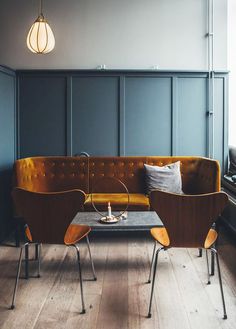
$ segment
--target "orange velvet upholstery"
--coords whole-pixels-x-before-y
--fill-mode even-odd
[[[151,165],[155,165],[162,166],[177,161],[181,161],[181,173],[184,193],[189,194],[197,194],[215,192],[220,191],[220,169],[217,161],[201,157],[141,156],[134,157],[129,156],[125,157],[34,157],[17,160],[14,166],[14,186],[23,188],[30,191],[37,192],[55,192],[76,189],[80,189],[89,194],[97,181],[107,177],[119,178],[127,187],[131,196],[129,210],[145,210],[149,209],[148,200],[145,194],[145,174],[144,163]],[[126,201],[126,196],[122,195],[124,191],[123,187],[117,188],[109,193],[107,193],[107,187],[111,188],[111,183],[104,180],[104,184],[99,191],[96,191],[96,200],[105,206],[110,200],[114,208],[121,206],[121,209]],[[85,204],[85,209],[92,209],[90,200],[88,197]],[[120,193],[119,197],[111,196],[110,193]]]
[[[110,202],[112,206],[112,210],[123,210],[127,207],[128,199],[127,194],[121,193],[114,193],[110,194],[104,193],[95,193],[97,194],[93,194],[93,202],[96,206],[98,210],[102,211],[106,211],[108,206],[108,202]],[[144,211],[145,211],[149,210],[150,206],[149,205],[149,199],[146,195],[139,193],[140,194],[134,193],[130,195],[129,202],[129,210]],[[90,211],[94,210],[91,200],[91,195],[88,195],[87,199],[86,199],[84,207],[86,211]]]

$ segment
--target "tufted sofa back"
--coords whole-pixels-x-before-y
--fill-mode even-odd
[[[54,192],[79,188],[86,192],[87,192],[87,172],[88,174],[87,158],[69,157],[33,157],[17,160],[14,165],[14,185],[35,192]]]
[[[134,157],[129,156],[125,157],[91,157],[87,158],[83,157],[34,157],[17,160],[14,165],[14,186],[21,187],[31,191],[40,192],[53,192],[79,188],[83,190],[85,193],[89,193],[93,187],[103,180],[101,178],[112,177],[119,178],[127,187],[130,193],[145,193],[145,173],[144,164],[155,165],[162,166],[177,161],[181,161],[181,171],[183,187],[183,191],[188,194],[203,193],[218,191],[220,190],[220,170],[218,161],[208,159],[201,157],[186,157],[156,156]],[[98,191],[103,193],[107,183]],[[117,193],[122,191],[113,191]]]

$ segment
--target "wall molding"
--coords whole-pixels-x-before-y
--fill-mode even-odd
[[[73,101],[73,82],[75,78],[90,78],[91,80],[99,78],[116,78],[118,83],[117,98],[118,115],[117,123],[118,127],[117,153],[113,155],[127,155],[126,140],[125,122],[128,109],[126,108],[127,90],[127,82],[130,79],[139,79],[136,81],[146,81],[145,78],[157,79],[159,81],[167,81],[164,79],[170,79],[171,124],[171,146],[170,155],[178,155],[179,151],[179,130],[178,126],[179,114],[179,85],[180,79],[193,79],[193,81],[199,81],[196,79],[205,79],[206,83],[206,94],[209,98],[209,91],[207,85],[207,80],[209,76],[209,72],[204,70],[182,70],[129,70],[119,70],[17,70],[16,75],[19,83],[18,87],[18,91],[25,78],[30,77],[37,83],[38,78],[66,78],[66,101],[65,105],[66,117],[65,127],[66,145],[66,155],[72,155],[79,151],[73,148],[73,112],[79,110],[74,108]],[[222,156],[220,160],[222,165],[222,170],[226,169],[226,161],[228,149],[227,140],[228,130],[227,126],[228,118],[227,84],[228,78],[228,71],[222,70],[218,70],[214,72],[216,83],[220,78],[224,81],[222,90],[224,102],[222,108],[224,119],[223,135]],[[206,149],[206,153],[208,152],[210,139],[210,120],[207,116],[207,99],[205,99],[206,107],[207,132],[205,132],[207,141]],[[19,150],[25,141],[20,141],[19,134],[18,139]],[[20,105],[21,101],[21,96],[19,95],[18,105]],[[18,157],[27,155],[19,152]],[[25,109],[19,108],[19,114]],[[96,97],[99,95],[93,95]]]

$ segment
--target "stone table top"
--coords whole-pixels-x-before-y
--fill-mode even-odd
[[[84,224],[88,225],[95,231],[137,231],[148,230],[154,227],[159,227],[163,226],[163,224],[158,216],[155,211],[129,211],[128,214],[127,219],[122,219],[116,223],[104,223],[100,221],[101,216],[95,212],[79,212],[75,217],[72,222],[72,224]],[[114,216],[118,214],[118,212],[114,212]]]

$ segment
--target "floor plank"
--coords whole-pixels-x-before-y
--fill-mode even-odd
[[[215,275],[210,277],[211,282],[210,286],[206,284],[207,280],[206,269],[206,261],[205,252],[202,258],[196,257],[196,253],[191,249],[188,250],[190,256],[194,265],[195,269],[199,276],[199,277],[203,284],[205,290],[208,295],[209,299],[215,310],[216,315],[220,322],[220,328],[226,328],[231,329],[235,328],[236,318],[235,303],[236,297],[235,293],[236,275],[231,274],[235,272],[236,262],[236,257],[232,258],[232,254],[236,256],[234,248],[226,248],[226,243],[219,243],[218,247],[220,262],[224,293],[225,297],[226,309],[228,317],[227,321],[222,319],[223,312],[222,307],[222,302],[219,285],[217,269],[216,268]]]
[[[206,284],[201,281],[198,275],[195,270],[194,266],[190,257],[186,249],[174,249],[169,251],[169,253],[175,276],[182,296],[183,302],[183,306],[188,317],[190,324],[191,328],[195,329],[202,327],[205,329],[213,329],[220,328],[219,319],[220,319],[219,314],[216,316],[214,308],[206,292]],[[206,268],[204,265],[203,270],[206,274]],[[197,250],[195,250],[195,251],[197,255]]]
[[[47,297],[55,280],[55,273],[60,272],[60,267],[66,252],[66,248],[63,246],[55,246],[47,247],[47,246],[43,248],[42,257],[42,272],[41,270],[42,277],[38,278],[20,279],[19,284],[16,301],[16,306],[14,310],[10,310],[6,309],[1,315],[1,318],[6,316],[4,323],[0,328],[33,328],[41,309],[44,304]],[[14,280],[11,280],[11,283],[9,287],[9,291],[12,295]],[[16,274],[16,266],[15,266],[13,273]],[[11,295],[10,295],[8,305],[10,305]],[[33,270],[29,272],[33,275]]]
[[[12,295],[17,263],[20,249],[6,245],[0,246],[0,328],[7,329],[19,328],[24,329],[59,328],[72,329],[77,328],[92,329],[193,329],[201,327],[205,329],[235,329],[236,314],[236,245],[226,237],[222,236],[218,246],[220,257],[223,283],[228,316],[227,320],[222,320],[222,306],[217,274],[211,278],[211,285],[206,285],[206,268],[205,257],[199,258],[197,249],[173,249],[160,253],[153,303],[152,318],[147,318],[148,307],[151,285],[146,283],[148,277],[153,245],[152,239],[146,235],[133,236],[121,235],[113,236],[95,236],[91,238],[91,247],[98,279],[97,281],[89,281],[92,275],[86,243],[81,243],[81,254],[84,283],[84,292],[87,313],[83,315],[79,313],[81,309],[81,301],[79,281],[75,254],[74,250],[63,246],[51,245],[43,245],[41,278],[20,279],[15,311],[9,310]],[[36,273],[36,262],[30,262],[30,273],[33,277]],[[34,249],[29,253],[33,257]]]
[[[96,328],[97,329],[104,329],[104,324],[107,328],[114,329],[128,329],[128,301],[127,297],[128,293],[128,244],[126,238],[122,239],[116,239],[112,241],[109,246],[108,254],[106,264],[105,263],[106,270],[103,283],[102,295],[101,300]]]

